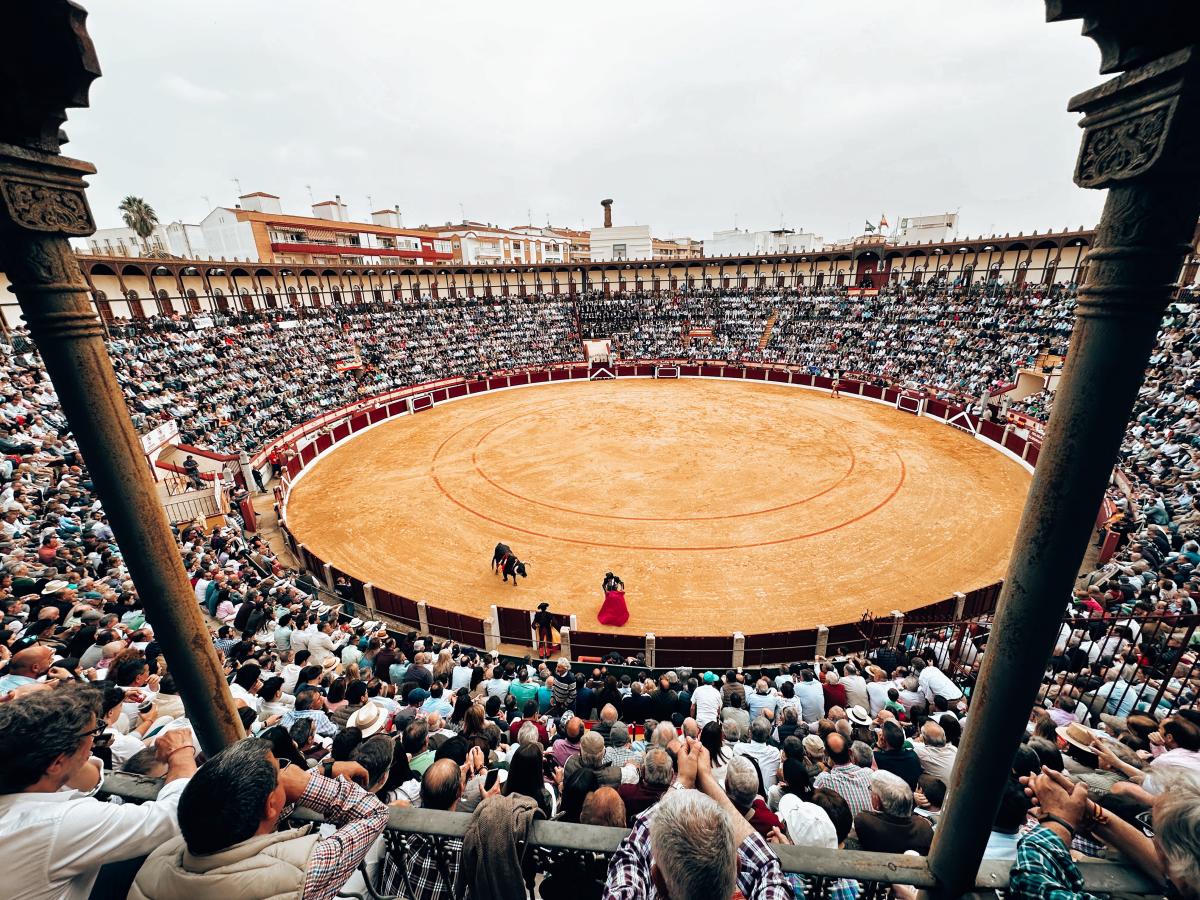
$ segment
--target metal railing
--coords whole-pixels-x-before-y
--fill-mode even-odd
[[[926,857],[853,850],[771,845],[785,873],[803,876],[808,886],[807,896],[827,896],[828,881],[847,877],[862,882],[861,898],[888,896],[892,883],[931,889],[936,883]],[[531,827],[528,845],[534,852],[528,855],[539,872],[548,872],[551,863],[565,853],[609,857],[615,853],[629,829],[536,820]],[[394,807],[390,809],[386,836],[390,849],[402,835],[419,834],[444,839],[462,839],[472,818],[472,814]],[[1138,869],[1115,861],[1078,862],[1086,890],[1096,894],[1161,895],[1162,889]],[[153,801],[162,785],[160,780],[117,773],[106,777],[101,792],[134,803]],[[974,883],[977,891],[1003,890],[1008,886],[1011,861],[983,860]],[[321,820],[317,814],[302,808],[292,818],[308,822]]]

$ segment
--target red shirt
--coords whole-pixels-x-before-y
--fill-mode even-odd
[[[539,736],[539,740],[545,748],[549,743],[548,733],[544,725],[540,720],[534,719],[516,719],[510,726],[510,742],[514,744],[517,740],[517,735],[519,730],[525,722],[530,722],[536,726]]]

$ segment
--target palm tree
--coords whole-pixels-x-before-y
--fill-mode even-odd
[[[151,256],[148,239],[153,233],[158,224],[158,218],[153,208],[142,198],[130,195],[124,198],[119,206],[119,210],[127,227],[133,230],[143,242],[144,256]]]

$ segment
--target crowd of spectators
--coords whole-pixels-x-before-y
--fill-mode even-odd
[[[332,408],[393,389],[427,381],[581,359],[581,348],[569,300],[506,298],[498,301],[458,300],[420,305],[329,306],[241,313],[233,317],[160,318],[113,328],[109,345],[120,382],[140,430],[147,430],[165,419],[178,419],[184,442],[221,452],[258,451],[269,439]]]
[[[31,643],[20,628],[0,702],[0,859],[32,896],[83,896],[113,878],[112,863],[144,857],[129,896],[147,898],[301,895],[328,898],[367,879],[383,894],[446,900],[466,884],[475,896],[515,896],[492,882],[534,888],[538,867],[520,864],[517,849],[536,819],[631,828],[607,865],[584,854],[556,859],[537,886],[541,897],[645,897],[653,886],[669,896],[743,895],[762,899],[804,895],[805,878],[784,873],[769,844],[926,854],[931,846],[954,773],[987,632],[961,640],[937,632],[869,653],[752,672],[631,671],[511,658],[347,618],[288,580],[268,575],[242,591],[229,588],[253,563],[232,565],[210,546],[193,569],[197,602],[212,607],[211,593],[234,596],[233,622],[213,631],[248,738],[216,753],[199,746],[150,629],[97,597],[81,602],[80,626],[43,632]],[[1192,897],[1200,878],[1200,710],[1179,698],[1172,708],[1109,716],[1062,692],[1048,692],[1032,713],[984,857],[1012,861],[1015,896],[1044,896],[1032,885],[1051,871],[1067,885],[1079,879],[1072,857],[1103,857],[1117,848],[1157,879]],[[471,813],[472,823],[460,840],[415,833],[383,834],[390,806]],[[138,806],[105,804],[94,797],[108,769],[166,779],[156,801]],[[294,806],[315,810],[327,823],[317,831],[287,825]],[[863,887],[843,877],[830,887],[841,898],[855,898]],[[36,621],[55,601],[42,599],[12,622]],[[95,667],[67,654],[100,648]],[[1156,830],[1159,854],[1139,829],[1148,821]]]
[[[332,896],[365,875],[383,892],[442,900],[466,883],[474,896],[504,896],[502,886],[534,882],[513,848],[539,818],[632,829],[612,859],[560,858],[536,886],[541,896],[695,897],[734,892],[765,899],[803,894],[805,881],[783,873],[769,843],[927,853],[954,776],[958,748],[988,637],[988,623],[909,636],[898,646],[759,672],[615,671],[515,659],[383,628],[281,561],[267,543],[239,527],[180,529],[179,547],[249,738],[219,752],[201,747],[44,371],[19,335],[0,359],[0,742],[0,853],[16,897],[87,897],[123,883],[133,897]],[[1013,895],[1080,894],[1076,857],[1121,853],[1184,897],[1200,891],[1200,722],[1195,637],[1185,626],[1200,594],[1200,457],[1194,317],[1176,310],[1164,328],[1123,449],[1121,469],[1130,486],[1112,492],[1120,512],[1108,526],[1121,540],[1113,561],[1080,581],[988,841],[987,857],[1014,860]],[[292,420],[277,411],[278,425],[221,432],[220,414],[239,421],[242,385],[220,401],[185,379],[202,370],[210,389],[222,373],[261,386],[304,381],[307,351],[292,345],[271,368],[252,369],[253,347],[270,350],[279,335],[324,328],[327,355],[385,353],[370,311],[338,312],[292,328],[254,318],[195,331],[165,321],[115,337],[130,396],[195,407],[187,426],[212,441],[257,441]],[[472,813],[472,825],[460,840],[383,832],[389,805]],[[532,354],[571,357],[574,320],[569,304],[528,313],[548,316]],[[151,804],[104,802],[103,777],[114,770],[164,781]],[[524,324],[490,319],[487,359],[498,368],[523,364]],[[727,316],[687,319],[749,342],[768,297]],[[451,335],[424,348],[437,373],[478,369]],[[169,360],[181,349],[212,368],[155,371],[151,346]],[[287,826],[297,805],[324,816],[320,830]],[[859,883],[841,878],[831,889],[842,899],[858,895]],[[337,334],[358,334],[354,351]],[[244,347],[241,364],[223,357]]]

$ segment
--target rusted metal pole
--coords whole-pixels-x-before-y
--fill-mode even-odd
[[[940,885],[931,892],[936,897],[960,896],[973,886],[996,810],[1050,653],[1143,376],[1161,319],[1200,210],[1200,143],[1197,139],[1197,68],[1190,48],[1149,62],[1073,100],[1070,109],[1084,112],[1085,134],[1075,179],[1081,187],[1110,188],[1089,261],[1094,275],[1079,293],[1078,311],[1070,350],[1018,533],[949,791],[949,799],[931,849],[930,865]]]
[[[103,340],[103,331],[68,237],[91,234],[96,229],[86,200],[84,177],[96,170],[89,164],[58,155],[66,106],[86,105],[87,84],[100,73],[79,7],[64,0],[47,0],[37,4],[17,4],[0,15],[13,40],[14,55],[0,61],[0,166],[0,258],[44,362],[127,565],[204,750],[210,754],[243,736],[232,698],[150,474]]]

